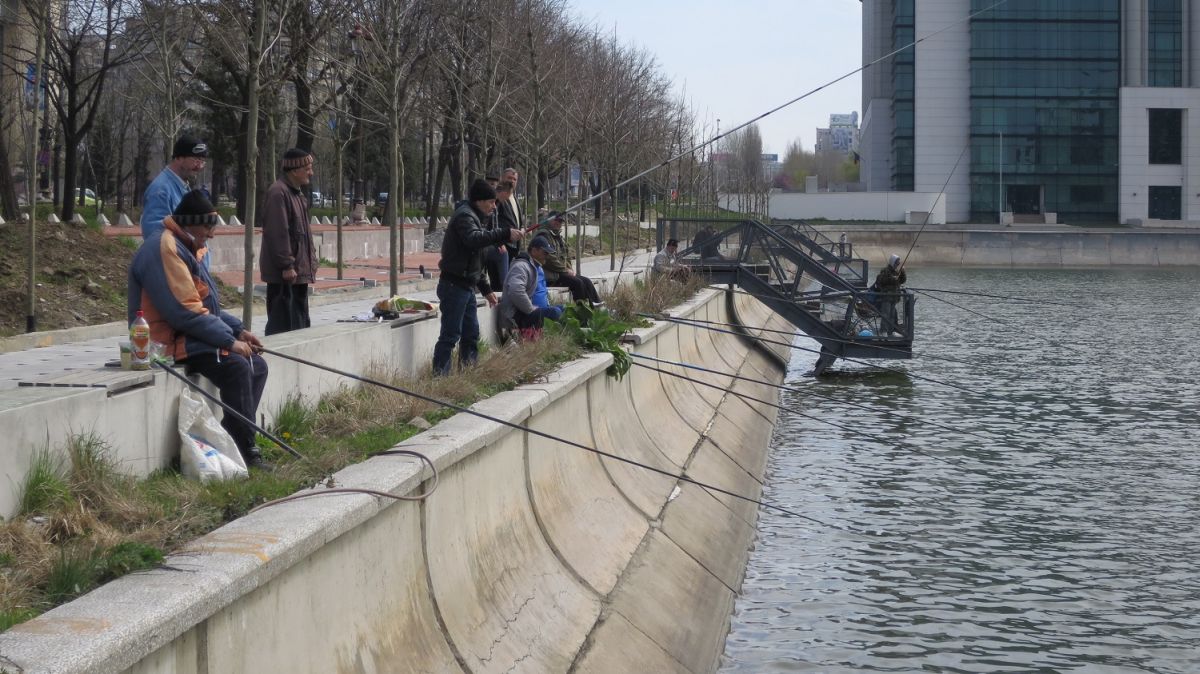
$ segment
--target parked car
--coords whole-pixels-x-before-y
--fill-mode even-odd
[[[84,200],[84,204],[90,206],[95,205],[97,201],[96,195],[92,189],[78,188],[76,193],[75,202],[78,203],[80,193],[82,193]]]

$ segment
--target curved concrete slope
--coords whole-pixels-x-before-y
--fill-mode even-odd
[[[0,636],[0,654],[23,672],[102,672],[205,674],[220,672],[708,672],[716,668],[756,527],[756,504],[475,417],[460,414],[399,446],[428,454],[441,471],[437,491],[422,503],[386,503],[368,496],[314,498],[260,511],[209,535],[167,562],[174,569],[127,577]],[[622,381],[605,376],[609,356],[593,354],[538,382],[477,404],[487,414],[757,499],[761,496],[767,445],[777,410],[735,394],[778,400],[773,388],[662,364],[652,365],[721,387],[713,388],[635,366]],[[638,332],[637,352],[777,382],[783,379],[778,354],[741,337],[690,326],[661,324]],[[338,473],[337,484],[406,493],[420,492],[430,476],[419,462],[395,457],[379,457]],[[706,320],[783,328],[784,324],[753,299],[708,292],[672,313]]]

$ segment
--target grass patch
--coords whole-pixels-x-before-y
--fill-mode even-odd
[[[15,625],[112,579],[161,564],[165,554],[264,503],[326,480],[333,471],[391,447],[419,431],[408,422],[419,416],[434,423],[453,415],[455,411],[377,387],[341,388],[311,406],[294,397],[276,411],[273,429],[308,460],[295,460],[272,444],[263,451],[278,467],[271,473],[253,471],[247,480],[201,484],[185,479],[177,470],[164,469],[141,481],[120,474],[103,439],[89,434],[76,435],[58,453],[39,452],[23,484],[21,516],[0,524],[0,630]],[[566,340],[549,334],[538,342],[491,346],[475,366],[446,377],[402,376],[377,367],[367,373],[370,377],[465,407],[492,394],[542,377],[558,365],[579,355],[579,349]]]
[[[664,276],[652,276],[647,279],[638,278],[632,283],[620,284],[605,296],[605,305],[617,320],[642,325],[647,322],[637,314],[644,313],[658,313],[688,300],[707,285],[707,279],[694,275],[685,282],[674,281]]]
[[[38,513],[55,507],[69,500],[70,494],[61,463],[49,450],[42,450],[36,453],[23,481],[20,489],[19,510],[21,514]]]

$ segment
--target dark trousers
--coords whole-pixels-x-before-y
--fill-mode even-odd
[[[437,285],[437,296],[440,302],[441,324],[440,334],[434,348],[433,359],[433,371],[435,375],[447,375],[450,371],[451,356],[456,343],[459,348],[459,362],[465,366],[475,363],[478,358],[478,342],[480,331],[477,314],[475,292],[474,288],[465,288],[443,280]]]
[[[580,275],[568,276],[564,274],[560,274],[557,280],[546,284],[551,287],[564,287],[568,289],[571,294],[573,301],[585,300],[592,303],[599,303],[600,299],[594,285],[590,279]]]
[[[310,327],[308,300],[308,284],[267,283],[267,321],[264,333],[270,335]]]
[[[198,374],[209,380],[219,389],[221,401],[251,421],[255,420],[268,372],[266,361],[256,354],[250,359],[232,353],[222,356],[210,353],[193,356],[186,359],[185,363],[188,374]],[[244,456],[255,451],[255,429],[227,412],[223,415],[222,424]]]
[[[488,275],[491,287],[496,290],[502,290],[508,274],[510,263],[508,250],[502,246],[491,246],[485,252],[483,258],[484,266]]]

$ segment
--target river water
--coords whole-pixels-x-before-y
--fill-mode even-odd
[[[783,393],[783,404],[850,428],[838,428],[781,411],[775,434],[764,497],[820,521],[822,525],[761,510],[758,536],[727,642],[721,671],[1054,672],[1200,672],[1200,286],[1200,270],[1041,270],[917,269],[909,272],[909,286],[1035,298],[1041,304],[939,294],[963,309],[918,295],[914,361],[874,361],[903,371],[902,375],[838,361],[835,374],[817,381],[808,376],[816,356],[796,351],[787,378],[806,393]],[[894,442],[860,436],[855,430],[891,438]],[[953,383],[966,391],[918,377]]]

